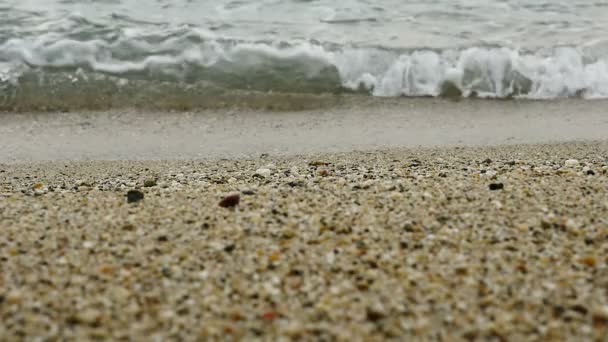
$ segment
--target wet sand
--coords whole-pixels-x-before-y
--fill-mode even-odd
[[[286,156],[297,154],[325,152],[342,152],[407,147],[478,146],[600,140],[608,138],[607,101],[569,99],[546,101],[449,100],[424,98],[406,99],[389,99],[356,96],[341,98],[338,105],[316,110],[300,111],[253,111],[241,109],[192,112],[145,112],[130,110],[117,110],[102,112],[42,113],[0,113],[0,162],[55,160],[140,160],[230,158],[256,157],[263,154]]]
[[[333,137],[318,136],[319,145],[303,141],[286,156],[268,155],[226,159],[155,161],[60,161],[23,163],[24,159],[122,157],[177,157],[170,152],[180,144],[169,145],[166,150],[127,148],[120,143],[139,139],[120,130],[95,151],[85,136],[102,137],[106,131],[94,131],[60,128],[68,135],[2,148],[17,153],[3,160],[22,160],[0,166],[0,340],[42,339],[223,340],[229,339],[382,340],[604,340],[608,333],[608,144],[605,140],[585,143],[537,144],[484,147],[396,148],[365,152],[323,152]],[[514,125],[502,120],[494,136],[461,137],[471,143],[502,142]],[[219,146],[244,146],[242,141],[224,142],[212,141],[201,147],[201,157],[216,157],[225,152]],[[230,194],[239,194],[239,204],[230,209],[218,204]],[[246,153],[256,153],[273,140],[259,138]],[[447,131],[442,142],[455,143],[457,128]],[[12,116],[3,129],[24,123],[23,119]],[[32,125],[31,135],[41,137],[45,128]],[[570,132],[597,138],[598,131],[579,132],[574,127]],[[340,149],[359,147],[353,136]],[[319,131],[338,125],[318,120]],[[372,139],[362,136],[362,145],[373,147]],[[197,156],[194,149],[185,149],[184,156]],[[0,139],[16,142],[16,133]],[[154,123],[144,116],[136,123]],[[533,128],[521,127],[522,137]],[[229,130],[224,136],[242,136]],[[102,119],[90,116],[96,126]],[[388,143],[380,134],[378,144]],[[553,134],[537,132],[545,139]],[[185,126],[186,135],[195,131]]]

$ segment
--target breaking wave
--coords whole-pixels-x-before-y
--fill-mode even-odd
[[[153,106],[171,102],[165,107],[212,106],[212,102],[224,103],[233,101],[233,94],[251,94],[244,97],[258,94],[275,99],[283,94],[330,94],[361,93],[376,96],[432,96],[547,99],[576,96],[587,99],[608,97],[608,53],[584,47],[563,46],[530,51],[498,46],[483,46],[454,49],[391,49],[369,46],[343,46],[312,41],[284,42],[251,42],[215,38],[200,29],[183,28],[161,35],[145,35],[106,32],[102,35],[66,35],[50,34],[41,36],[0,40],[0,110],[60,108],[102,108],[122,106]]]

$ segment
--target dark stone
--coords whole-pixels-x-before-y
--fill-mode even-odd
[[[571,310],[576,312],[582,315],[587,315],[588,311],[588,309],[582,305],[578,304],[576,304],[570,308]]]
[[[500,190],[504,189],[504,184],[502,183],[491,183],[490,185],[489,183],[489,188],[491,191]]]
[[[385,317],[385,314],[371,308],[367,308],[366,313],[366,317],[368,321],[375,322],[379,321]]]
[[[441,97],[453,99],[457,99],[461,98],[463,94],[460,88],[453,82],[449,81],[446,81],[441,84],[440,95]]]
[[[131,190],[127,192],[127,201],[128,203],[132,203],[140,201],[144,199],[144,193],[140,191],[136,190]]]
[[[287,183],[290,187],[299,187],[304,186],[304,182],[302,181],[291,181]]]
[[[238,194],[233,194],[225,197],[219,202],[219,206],[225,208],[232,208],[238,205],[240,201],[240,195]]]
[[[246,189],[248,190],[244,190],[243,189],[242,194],[247,195],[254,195],[255,193],[255,191],[254,190]]]
[[[303,272],[301,270],[297,269],[291,269],[288,274],[290,276],[302,276],[303,274]]]
[[[488,164],[492,163],[492,160],[489,158],[485,159],[483,162],[484,164]]]
[[[595,175],[595,172],[593,170],[589,170],[585,173],[587,173],[587,175]]]
[[[165,235],[160,235],[162,236],[158,236],[157,239],[158,242],[166,242],[168,241],[168,237]]]
[[[157,185],[157,182],[156,181],[152,179],[149,179],[144,181],[144,187],[153,187]]]
[[[234,243],[231,243],[229,244],[224,247],[224,251],[228,253],[230,253],[235,250],[236,246]]]

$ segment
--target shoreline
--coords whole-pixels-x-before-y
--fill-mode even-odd
[[[3,267],[0,277],[0,336],[11,339],[40,337],[74,339],[330,339],[345,340],[418,339],[599,340],[608,333],[608,200],[608,141],[588,143],[536,144],[509,146],[377,150],[373,152],[347,152],[207,160],[140,161],[65,161],[0,164],[0,257]],[[229,194],[240,194],[240,203],[234,208],[220,208],[220,201]],[[144,200],[128,204],[126,194],[131,190],[141,191]]]
[[[130,110],[116,110],[101,112],[41,113],[0,113],[0,163],[52,160],[133,160],[253,158],[263,154],[282,156],[326,152],[339,152],[427,147],[486,146],[604,140],[608,131],[608,121],[605,110],[608,100],[579,100],[573,99],[546,101],[449,100],[433,98],[384,99],[356,96],[347,98],[340,106],[295,112],[239,110],[209,110],[194,112],[157,112]]]

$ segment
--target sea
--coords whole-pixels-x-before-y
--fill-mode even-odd
[[[0,110],[57,110],[150,107],[185,109],[198,106],[228,106],[238,98],[254,103],[257,97],[269,99],[315,96],[432,97],[553,100],[563,98],[590,100],[608,98],[608,0],[340,0],[0,0]]]

